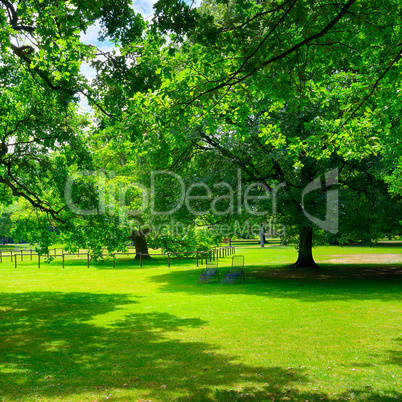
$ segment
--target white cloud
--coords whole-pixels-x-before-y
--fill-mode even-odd
[[[91,106],[89,106],[89,105],[86,98],[85,97],[81,95],[79,104],[78,104],[81,109],[83,113],[88,113],[92,114],[93,111]]]
[[[153,7],[153,6],[156,2],[156,0],[134,0],[133,3],[133,7],[135,11],[142,14],[144,18],[148,18],[152,16],[154,12]]]
[[[85,33],[81,33],[80,38],[82,42],[87,44],[96,45],[99,43],[98,38],[99,33],[101,28],[100,29],[100,24],[98,20],[94,25],[90,26]]]
[[[93,79],[95,77],[96,73],[95,69],[90,66],[89,63],[85,62],[84,61],[81,65],[81,72],[89,81]]]

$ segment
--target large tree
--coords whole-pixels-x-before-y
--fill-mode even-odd
[[[382,230],[389,233],[391,226],[400,233],[400,218],[398,214],[398,200],[386,202],[386,188],[381,184],[385,166],[378,158],[384,151],[387,137],[395,138],[401,135],[394,114],[400,103],[394,101],[392,111],[387,100],[399,97],[398,77],[401,72],[401,28],[393,16],[401,14],[400,2],[369,1],[363,5],[356,1],[338,2],[283,1],[279,3],[233,0],[204,4],[199,11],[191,12],[184,4],[176,19],[164,18],[171,12],[170,8],[158,8],[159,27],[165,32],[173,32],[171,46],[164,50],[161,70],[162,87],[153,97],[136,94],[130,109],[132,123],[138,131],[139,123],[153,146],[158,146],[160,139],[176,148],[185,149],[189,143],[213,151],[242,169],[245,180],[264,183],[269,189],[282,182],[288,186],[281,191],[282,209],[278,211],[279,218],[286,221],[290,231],[297,230],[299,234],[299,256],[296,266],[315,266],[312,256],[314,224],[305,212],[312,212],[311,208],[316,208],[316,214],[325,221],[325,213],[319,205],[319,196],[302,201],[306,188],[314,187],[314,180],[337,170],[340,178],[326,176],[327,185],[339,181],[339,186],[360,193],[367,203],[376,200],[375,208],[365,212],[384,224]],[[372,232],[367,228],[374,227],[361,224],[354,228],[353,236],[376,239],[381,231]],[[184,41],[179,21],[185,11],[195,19],[185,24],[187,36]],[[342,239],[348,238],[346,227],[341,221]],[[342,202],[343,214],[356,209],[346,209],[348,200]],[[145,104],[148,113],[138,113]],[[383,197],[374,194],[383,188]]]

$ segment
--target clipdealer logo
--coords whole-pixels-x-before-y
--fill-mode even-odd
[[[65,188],[65,201],[70,210],[79,216],[104,214],[118,215],[121,226],[126,223],[127,216],[139,216],[147,212],[152,216],[171,216],[181,208],[185,206],[190,214],[199,216],[210,214],[221,216],[244,212],[252,216],[276,216],[278,207],[277,203],[278,194],[287,184],[283,183],[268,187],[265,183],[256,182],[246,185],[242,183],[241,169],[238,169],[237,182],[235,187],[225,182],[219,182],[209,186],[202,182],[193,183],[187,187],[182,177],[176,173],[164,170],[150,172],[150,188],[135,182],[115,184],[112,179],[116,176],[114,172],[109,172],[107,176],[103,171],[79,171],[68,178]],[[337,234],[339,225],[339,190],[335,189],[326,191],[326,208],[325,219],[320,219],[307,211],[305,199],[307,195],[317,190],[330,187],[338,183],[338,168],[326,172],[324,183],[319,177],[310,182],[303,190],[301,194],[301,207],[306,217],[317,226],[331,233]],[[97,189],[97,206],[94,205],[92,209],[81,209],[73,201],[73,189],[78,180],[93,180]],[[163,186],[158,186],[158,179],[175,181],[169,185],[176,185],[178,192],[174,204],[167,204],[167,210],[157,210],[156,200],[163,200],[165,196]],[[127,194],[133,189],[137,192],[141,207],[135,210],[129,209],[126,205]],[[196,209],[193,205],[199,201],[210,204],[205,210]],[[271,206],[270,210],[256,207],[256,202],[269,202]],[[226,209],[220,209],[216,206],[218,202],[225,202]]]
[[[315,217],[306,211],[305,204],[305,196],[310,193],[323,187],[323,184],[320,178],[316,178],[307,185],[303,191],[302,194],[301,206],[306,217],[313,223],[319,227],[333,234],[337,234],[339,227],[339,190],[336,189],[327,191],[326,196],[326,215],[325,220]],[[325,175],[325,189],[338,183],[338,168],[328,171]]]

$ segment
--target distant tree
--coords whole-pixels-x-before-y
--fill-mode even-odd
[[[12,225],[11,217],[12,213],[4,209],[0,215],[0,239],[1,237],[4,242],[5,238],[6,238],[10,236],[11,229]]]

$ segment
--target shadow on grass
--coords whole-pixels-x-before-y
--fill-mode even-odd
[[[113,260],[107,260],[96,262],[91,262],[90,267],[102,270],[116,270],[133,269],[156,268],[168,268],[168,261],[167,256],[160,256],[144,259],[142,262],[142,266],[141,268],[139,260],[131,259],[123,257],[116,261],[114,268],[113,265]],[[180,267],[196,267],[196,258],[170,258],[170,268],[174,269]],[[200,269],[202,269],[200,262]],[[77,265],[82,265],[82,263]]]
[[[276,367],[252,367],[242,364],[234,364],[230,357],[220,354],[213,345],[200,342],[185,342],[175,339],[170,339],[167,335],[190,328],[200,328],[205,322],[199,319],[185,319],[162,313],[132,314],[106,327],[100,327],[90,323],[94,317],[114,311],[136,302],[122,295],[113,295],[78,293],[63,294],[57,293],[32,292],[32,293],[1,294],[0,313],[1,324],[0,337],[0,398],[71,396],[88,392],[106,394],[114,389],[141,390],[149,397],[167,398],[172,394],[181,395],[181,400],[212,400],[215,389],[224,386],[234,387],[238,382],[269,383],[283,388],[306,378],[299,370],[289,370]],[[268,398],[272,387],[260,393]]]
[[[400,366],[402,366],[402,337],[396,339],[394,340],[400,344],[400,346],[398,350],[389,350],[388,353],[390,354],[390,358],[387,362],[388,364],[392,364]]]
[[[285,266],[279,269],[273,268],[266,270],[256,266],[250,267],[255,277],[262,277],[271,278],[321,280],[356,279],[402,279],[402,264],[376,264],[330,263],[320,263],[318,269],[295,269],[291,266]]]
[[[166,274],[152,276],[150,279],[157,283],[163,284],[159,291],[172,292],[182,292],[192,294],[243,294],[258,295],[276,298],[283,298],[296,299],[310,302],[332,300],[372,300],[393,301],[402,299],[402,267],[384,265],[380,266],[353,266],[349,271],[344,265],[326,264],[318,272],[294,270],[284,267],[245,266],[245,277],[246,283],[242,283],[240,280],[233,285],[222,285],[213,281],[207,285],[197,285],[197,279],[201,271],[200,269],[175,270]],[[219,271],[222,276],[228,268],[223,266]]]
[[[352,389],[346,392],[334,395],[332,397],[316,391],[310,392],[296,392],[291,389],[282,393],[279,393],[266,390],[260,391],[256,391],[252,388],[246,388],[240,392],[234,390],[226,391],[216,391],[215,396],[217,401],[227,402],[238,401],[289,401],[302,402],[311,401],[309,402],[322,401],[326,402],[333,401],[381,401],[388,402],[398,400],[402,395],[402,394],[391,391],[385,391],[375,392],[368,387],[364,390]]]
[[[381,395],[369,390],[354,390],[333,399],[324,393],[299,391],[296,384],[308,382],[308,378],[300,369],[273,367],[254,367],[235,363],[233,358],[222,354],[212,345],[207,343],[183,341],[172,337],[187,328],[201,328],[206,322],[197,318],[186,319],[163,313],[131,314],[105,327],[97,326],[91,322],[96,316],[119,310],[138,301],[123,295],[75,293],[32,292],[28,293],[1,294],[0,311],[1,326],[0,331],[0,398],[17,399],[50,398],[55,397],[70,398],[74,396],[84,399],[83,394],[89,392],[103,398],[109,398],[110,392],[114,390],[125,392],[124,396],[113,396],[113,400],[127,400],[130,390],[137,390],[137,395],[160,400],[203,401],[247,401],[290,400],[294,401],[347,399],[352,394],[363,400],[390,400],[402,395],[390,392]]]

